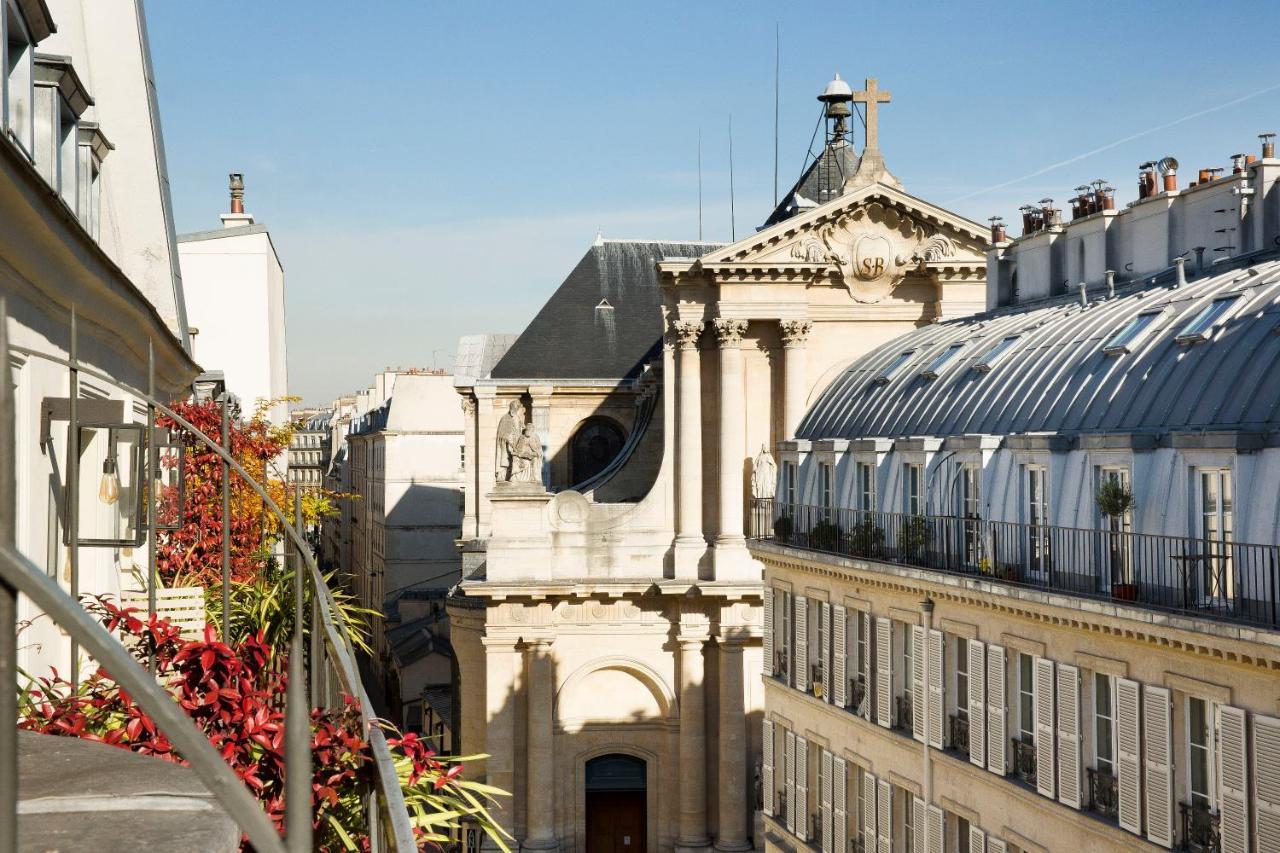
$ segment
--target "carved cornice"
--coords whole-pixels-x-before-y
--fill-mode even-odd
[[[718,318],[713,321],[714,331],[719,344],[723,348],[739,347],[747,330],[748,324],[746,320],[726,318]]]
[[[705,326],[702,321],[676,320],[671,323],[671,331],[679,348],[689,350],[697,348],[700,338]]]
[[[779,328],[784,347],[804,346],[812,329],[812,322],[807,320],[785,320],[779,322]]]

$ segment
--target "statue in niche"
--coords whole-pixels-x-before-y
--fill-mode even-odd
[[[531,423],[525,425],[524,429],[513,445],[511,451],[512,465],[510,478],[511,482],[542,484],[542,466],[543,456],[541,440]]]
[[[754,461],[751,484],[752,488],[752,497],[756,499],[772,499],[775,495],[776,488],[777,468],[775,461],[766,446],[762,445],[761,450]]]
[[[495,478],[501,481],[510,481],[514,472],[514,464],[513,449],[521,437],[521,433],[525,420],[523,407],[519,401],[514,400],[509,403],[508,411],[500,420],[496,432],[495,449],[496,453]]]

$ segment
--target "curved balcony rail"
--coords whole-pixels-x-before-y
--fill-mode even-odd
[[[1166,536],[1104,529],[1071,528],[954,516],[914,515],[784,503],[764,499],[755,501],[751,514],[752,538],[815,551],[895,563],[947,573],[974,576],[993,581],[1236,623],[1280,627],[1280,545],[1249,544],[1223,539]]]
[[[265,489],[222,446],[161,402],[155,393],[154,355],[149,366],[150,386],[147,393],[121,382],[77,358],[75,312],[72,316],[69,359],[9,343],[7,314],[0,298],[0,355],[18,354],[59,364],[68,369],[70,393],[68,435],[77,435],[78,381],[83,373],[147,404],[147,475],[159,469],[154,420],[161,413],[219,457],[224,470],[242,479],[280,523],[289,556],[297,562],[293,595],[295,614],[285,705],[285,835],[283,839],[259,803],[170,694],[124,645],[79,604],[77,597],[79,539],[75,527],[76,512],[67,513],[71,592],[64,591],[55,579],[17,550],[15,516],[17,449],[13,387],[7,359],[0,381],[0,681],[17,684],[17,593],[23,593],[72,639],[72,683],[78,679],[79,648],[84,650],[132,696],[184,758],[258,852],[311,851],[311,709],[336,703],[339,690],[357,699],[375,770],[373,788],[367,795],[367,827],[371,851],[416,851],[412,825],[392,755],[359,676],[355,653],[341,627],[344,620],[307,545],[300,525],[293,525]],[[17,693],[12,687],[0,691],[0,851],[17,848]],[[148,543],[148,608],[156,611],[155,501],[148,501],[145,524]],[[78,506],[75,454],[67,454],[66,506]],[[305,583],[312,585],[310,647],[304,651]],[[229,577],[228,538],[223,528],[223,584],[225,604]]]

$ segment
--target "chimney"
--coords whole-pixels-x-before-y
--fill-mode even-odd
[[[1140,172],[1139,179],[1138,196],[1140,200],[1146,198],[1156,195],[1156,189],[1154,170],[1155,164],[1152,160],[1139,165]]]
[[[1115,281],[1116,271],[1112,270],[1105,270],[1105,277],[1106,283],[1108,290],[1108,298],[1115,298]]]
[[[219,218],[225,228],[239,227],[254,224],[254,220],[251,214],[246,214],[244,206],[244,177],[242,173],[230,173],[229,178],[230,202],[229,213],[221,214]]]
[[[1185,273],[1185,258],[1181,256],[1174,258],[1173,263],[1176,270],[1176,284],[1180,286],[1184,285],[1188,282]]]
[[[992,245],[998,245],[1006,241],[1006,229],[1001,216],[996,215],[989,218],[990,225],[991,241]]]
[[[1173,192],[1177,190],[1177,171],[1179,164],[1176,158],[1169,156],[1164,157],[1156,164],[1162,175],[1162,187],[1164,192]]]
[[[1231,155],[1232,165],[1232,174],[1236,175],[1243,174],[1246,160],[1246,156],[1242,153]]]
[[[1271,159],[1275,157],[1275,149],[1274,138],[1276,133],[1268,132],[1257,135],[1262,142],[1262,151],[1261,155],[1263,159]]]

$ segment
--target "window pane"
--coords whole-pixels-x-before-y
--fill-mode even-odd
[[[1135,317],[1104,345],[1104,349],[1117,349],[1126,347],[1141,335],[1144,331],[1158,315],[1154,313],[1145,313]]]
[[[1180,332],[1178,336],[1203,335],[1234,303],[1238,297],[1231,296],[1216,299],[1197,314]]]

